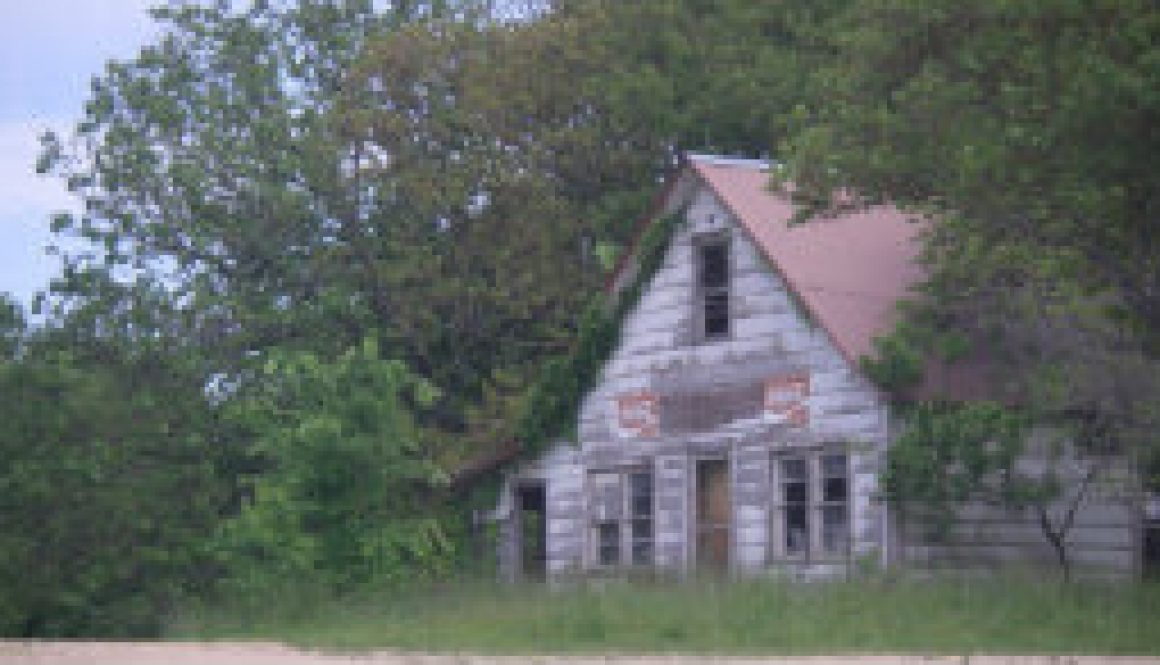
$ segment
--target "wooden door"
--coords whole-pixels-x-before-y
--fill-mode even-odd
[[[699,568],[714,570],[726,570],[729,564],[731,513],[730,488],[727,460],[699,460],[696,464],[695,490],[696,498],[696,541],[695,546],[696,562]]]

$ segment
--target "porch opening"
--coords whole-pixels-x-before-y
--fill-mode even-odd
[[[546,577],[546,495],[544,482],[527,482],[517,487],[519,547],[520,574],[523,579],[533,581],[543,581]]]

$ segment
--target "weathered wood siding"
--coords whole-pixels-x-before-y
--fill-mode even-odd
[[[1058,567],[1057,556],[1043,532],[1038,511],[1030,508],[1017,509],[973,503],[956,509],[954,521],[949,527],[923,514],[921,507],[894,510],[894,536],[898,560],[910,567],[936,569],[992,568],[1012,565]],[[1081,573],[1136,574],[1140,567],[1142,514],[1131,493],[1131,473],[1123,464],[1111,464],[1097,475],[1076,509],[1074,523],[1066,538],[1068,556],[1075,570]],[[1059,499],[1048,506],[1049,521],[1054,525],[1062,524],[1084,476],[1094,462],[1050,453],[1051,431],[1041,429],[1032,434],[1027,454],[1018,465],[1019,472],[1039,476],[1050,469],[1058,475],[1066,487]]]

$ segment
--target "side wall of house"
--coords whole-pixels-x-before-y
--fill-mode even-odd
[[[770,467],[775,454],[827,445],[847,445],[850,453],[852,549],[855,554],[879,556],[883,542],[884,514],[873,498],[887,434],[887,411],[877,391],[853,371],[824,331],[809,322],[783,282],[744,231],[709,190],[697,186],[682,196],[688,204],[687,221],[677,232],[661,266],[623,326],[620,344],[581,408],[579,465],[587,472],[631,467],[652,469],[655,481],[655,565],[685,571],[695,558],[693,480],[697,459],[714,458],[728,461],[731,505],[730,564],[734,570],[757,570],[770,565],[771,502]],[[694,250],[699,237],[727,234],[730,260],[730,336],[720,341],[698,340]],[[794,414],[771,409],[769,389],[787,376],[807,386]],[[582,544],[568,559],[587,569],[594,566],[593,534],[586,522],[578,539],[573,521],[568,524],[568,542]]]
[[[1037,479],[1050,472],[1059,479],[1063,488],[1058,499],[1048,504],[1045,517],[1053,530],[1066,523],[1067,513],[1075,506],[1074,520],[1065,537],[1067,554],[1075,572],[1134,576],[1140,569],[1142,548],[1141,536],[1142,516],[1131,490],[1133,476],[1125,465],[1080,459],[1059,450],[1059,435],[1044,428],[1032,433],[1027,453],[1016,468],[1020,473]],[[893,510],[895,550],[899,561],[914,569],[969,569],[1005,566],[1039,566],[1049,568],[1058,566],[1057,554],[1044,534],[1040,512],[1034,508],[1019,509],[974,503],[959,508],[949,528],[917,508]],[[1083,491],[1084,479],[1096,464],[1099,468]]]

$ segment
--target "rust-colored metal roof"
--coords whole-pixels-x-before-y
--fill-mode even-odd
[[[762,162],[690,155],[686,163],[706,183],[750,235],[818,325],[828,332],[840,351],[852,362],[872,353],[874,338],[891,332],[898,317],[897,302],[909,295],[911,288],[922,280],[923,272],[916,260],[920,251],[922,226],[894,207],[880,206],[827,218],[814,218],[803,224],[788,226],[795,208],[787,195],[770,190],[770,175]]]

